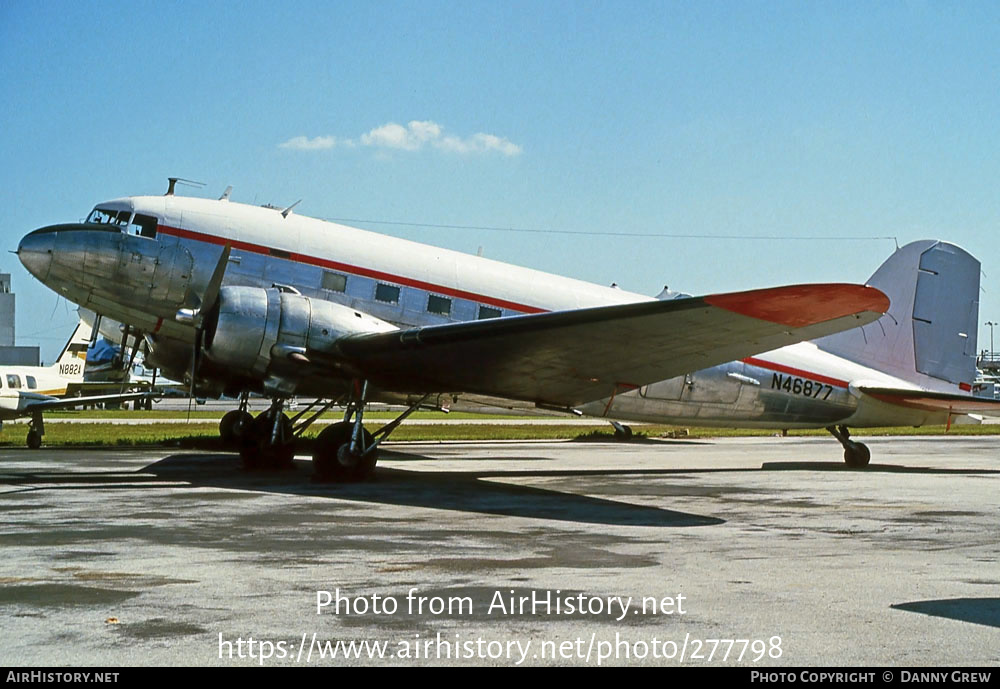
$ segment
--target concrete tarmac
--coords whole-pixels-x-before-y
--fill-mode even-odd
[[[374,481],[350,486],[314,483],[308,458],[300,457],[293,472],[242,472],[236,455],[164,450],[3,450],[0,454],[0,620],[0,657],[5,665],[625,665],[861,666],[996,665],[1000,660],[1000,540],[997,527],[1000,486],[1000,449],[993,437],[867,438],[874,461],[866,471],[847,470],[833,438],[775,438],[646,441],[629,444],[569,442],[387,443]]]

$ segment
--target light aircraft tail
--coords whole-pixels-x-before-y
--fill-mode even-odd
[[[78,324],[71,337],[65,346],[53,367],[60,376],[79,382],[83,381],[87,352],[91,336],[91,326],[81,320]]]
[[[924,387],[941,387],[941,380],[957,385],[967,392],[976,377],[976,362],[980,272],[980,262],[960,247],[943,241],[923,240],[911,243],[899,249],[883,263],[866,283],[887,294],[891,302],[889,311],[874,323],[816,340],[817,346],[821,349]]]

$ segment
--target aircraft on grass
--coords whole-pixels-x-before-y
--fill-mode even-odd
[[[91,336],[91,328],[81,321],[78,325],[53,366],[0,366],[0,422],[31,416],[26,442],[28,447],[34,449],[40,447],[44,433],[43,412],[101,403],[117,403],[146,397],[145,393],[131,393],[81,396],[89,385],[84,382],[86,355]]]
[[[467,395],[484,395],[529,402],[540,408],[571,411],[585,403],[707,367],[873,322],[890,308],[888,300],[878,289],[850,284],[800,285],[666,301],[293,214],[293,210],[231,203],[228,189],[219,200],[176,196],[172,179],[166,195],[128,197],[97,204],[85,222],[44,227],[24,236],[16,253],[32,275],[69,300],[126,325],[126,334],[140,332],[147,363],[203,395],[239,397],[240,403],[219,425],[223,435],[238,435],[245,466],[287,467],[294,455],[295,437],[335,403],[347,404],[344,421],[325,428],[314,443],[313,463],[318,476],[336,480],[358,480],[372,474],[379,445],[414,409]],[[364,409],[370,401],[404,402],[408,409],[373,435],[363,427]],[[246,410],[250,391],[271,397],[272,406],[252,420]],[[292,418],[284,414],[285,403],[293,394],[318,400]]]
[[[889,296],[891,305],[886,315],[865,326],[668,379],[580,406],[583,413],[615,419],[617,434],[628,437],[632,431],[620,421],[639,421],[706,426],[765,428],[825,428],[843,444],[846,464],[855,467],[868,465],[871,451],[862,443],[851,440],[849,427],[944,425],[971,414],[1000,414],[1000,402],[975,394],[980,262],[963,249],[942,241],[923,240],[898,248],[866,282]]]

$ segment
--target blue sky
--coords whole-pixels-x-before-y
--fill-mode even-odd
[[[918,238],[943,238],[965,247],[983,262],[980,322],[1000,320],[1000,194],[1000,6],[995,3],[763,2],[125,2],[35,2],[0,0],[0,76],[6,102],[0,112],[0,193],[5,211],[0,237],[7,250],[34,227],[82,218],[97,201],[125,195],[163,192],[169,175],[201,180],[215,197],[231,183],[234,201],[285,204],[304,199],[295,212],[318,217],[360,219],[355,225],[503,260],[654,295],[664,286],[702,294],[799,282],[864,281],[895,246]],[[8,255],[0,270],[13,273],[18,300],[18,344],[39,344],[50,361],[72,327],[73,314]],[[529,233],[384,225],[375,221],[565,231],[606,234]],[[989,329],[980,326],[980,348],[988,346]],[[658,237],[608,236],[627,233],[673,235]]]

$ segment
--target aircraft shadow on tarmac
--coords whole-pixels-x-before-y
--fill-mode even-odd
[[[724,519],[536,487],[504,483],[505,479],[532,478],[659,478],[681,474],[746,473],[765,471],[840,471],[966,475],[997,474],[1000,470],[914,467],[876,463],[863,470],[851,469],[841,462],[815,461],[764,462],[760,467],[693,467],[662,469],[492,469],[488,471],[412,471],[407,469],[380,467],[373,482],[354,484],[313,483],[311,462],[296,459],[295,470],[279,472],[248,472],[240,469],[237,455],[221,453],[188,453],[169,456],[137,471],[54,471],[11,472],[0,476],[0,483],[30,491],[50,487],[65,489],[78,485],[118,490],[145,483],[204,486],[252,491],[315,496],[343,500],[424,507],[595,524],[666,527],[712,526],[725,523]],[[385,450],[382,457],[396,461],[433,460],[416,453]],[[537,460],[541,458],[526,456],[516,460]]]
[[[1000,469],[982,469],[908,466],[900,464],[872,464],[862,468],[853,468],[840,461],[817,461],[795,461],[765,462],[761,465],[760,470],[785,471],[789,470],[826,471],[840,471],[864,473],[897,473],[943,475],[989,475],[1000,474]]]
[[[295,470],[276,472],[249,472],[240,470],[238,458],[230,454],[179,454],[167,457],[140,470],[141,474],[152,474],[159,480],[222,488],[325,497],[333,499],[401,505],[608,525],[670,527],[710,526],[724,524],[725,520],[677,511],[534,487],[500,482],[506,477],[546,476],[550,472],[514,471],[418,471],[379,467],[374,481],[352,484],[317,483],[313,481],[311,463],[296,459]],[[610,470],[606,472],[579,472],[580,476],[595,475],[617,476],[620,472]],[[397,452],[383,455],[396,460]],[[413,458],[411,454],[400,454],[400,458]]]
[[[918,601],[892,605],[893,609],[902,610],[994,627],[1000,627],[1000,598],[957,598],[949,599]]]

